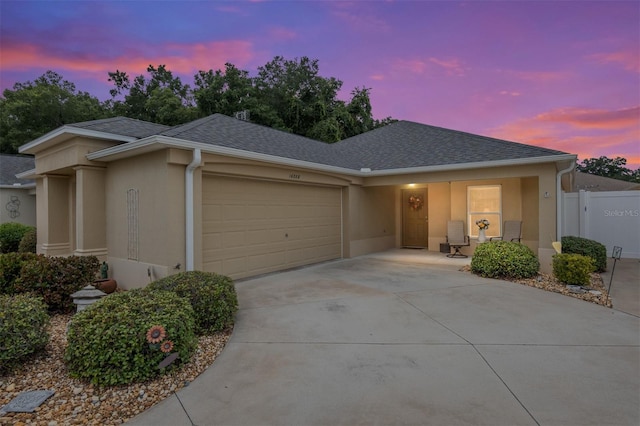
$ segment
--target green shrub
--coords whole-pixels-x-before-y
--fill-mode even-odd
[[[9,252],[11,253],[0,254],[0,294],[7,294],[11,295],[16,292],[14,285],[20,275],[23,265],[29,261],[36,259],[38,256],[32,253],[27,253]]]
[[[36,253],[37,249],[37,228],[32,228],[26,232],[23,236],[19,244],[18,248],[18,252],[25,253]]]
[[[166,277],[149,284],[146,288],[147,291],[162,290],[171,290],[190,301],[195,313],[196,325],[196,332],[200,335],[223,330],[233,325],[234,321],[234,316],[238,308],[237,297],[233,280],[223,275],[198,271],[188,271]]]
[[[94,281],[99,267],[99,260],[94,256],[51,257],[38,254],[34,259],[24,263],[19,276],[15,281],[14,287],[16,292],[30,292],[42,296],[50,311],[65,313],[72,312],[75,308],[70,295]]]
[[[502,278],[513,279],[528,278],[537,275],[539,268],[539,261],[531,249],[525,245],[515,242],[497,241],[483,243],[477,246],[474,252],[471,263],[471,269],[473,273],[486,277],[493,278]]]
[[[590,283],[590,274],[595,270],[593,258],[577,254],[560,253],[553,256],[553,272],[555,277],[560,281],[566,284],[588,286]]]
[[[0,224],[0,253],[17,252],[21,241],[25,233],[34,228],[29,226],[14,222],[9,222],[7,223]]]
[[[198,345],[194,330],[194,313],[188,301],[169,291],[146,292],[141,290],[132,290],[126,292],[114,293],[89,306],[84,310],[73,316],[69,326],[67,338],[68,344],[64,357],[66,363],[72,376],[89,380],[96,385],[115,385],[147,380],[188,361]],[[161,369],[157,368],[168,354],[162,351],[160,345],[172,341],[173,347],[169,352],[177,352],[180,356],[171,366]],[[147,334],[153,326],[162,326],[167,333],[159,343],[150,343],[147,339]]]
[[[41,299],[27,295],[0,295],[0,373],[7,372],[21,363],[24,358],[45,348],[49,338],[46,328],[49,321],[46,305]]]
[[[597,272],[602,272],[606,271],[607,263],[607,258],[606,247],[602,244],[596,241],[580,237],[572,236],[566,236],[561,238],[562,248],[562,253],[574,254],[578,254],[590,257],[594,260],[594,264]]]

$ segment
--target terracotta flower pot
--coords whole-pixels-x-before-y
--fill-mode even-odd
[[[101,279],[94,281],[93,285],[95,288],[100,290],[108,294],[112,293],[116,290],[117,286],[117,282],[113,279]]]

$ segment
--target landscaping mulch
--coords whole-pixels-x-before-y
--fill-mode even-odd
[[[70,425],[118,425],[134,417],[190,383],[213,363],[226,344],[231,334],[231,330],[199,338],[198,348],[189,363],[179,369],[150,381],[121,386],[105,387],[94,386],[82,380],[70,378],[63,360],[64,351],[66,346],[66,327],[72,315],[53,315],[49,327],[50,341],[43,353],[35,356],[23,365],[8,375],[0,377],[0,409],[22,392],[36,390],[52,390],[56,392],[32,413],[5,413],[0,410],[0,425],[12,425],[16,426],[29,425],[55,426]]]
[[[590,277],[590,285],[582,287],[583,292],[575,292],[576,290],[573,286],[569,286],[559,281],[551,275],[540,273],[535,277],[528,279],[508,279],[508,281],[541,289],[547,291],[558,293],[608,307],[612,307],[611,299],[608,296],[607,289],[600,274],[598,273],[592,273]],[[471,272],[470,266],[465,266],[460,270]]]

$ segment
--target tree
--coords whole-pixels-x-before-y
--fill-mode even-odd
[[[615,157],[613,160],[605,156],[602,156],[598,158],[589,158],[582,160],[581,164],[577,164],[576,169],[581,172],[621,180],[640,183],[640,168],[634,171],[625,167],[627,160],[621,157]]]
[[[220,70],[199,71],[194,77],[195,87],[194,92],[194,96],[198,109],[203,116],[219,113],[232,116],[237,112],[245,110],[251,110],[256,108],[257,104],[253,82],[248,72],[237,68],[232,64],[226,62],[224,73]]]
[[[17,153],[20,146],[37,138],[63,125],[102,118],[110,116],[108,108],[97,99],[86,92],[77,91],[75,85],[53,71],[48,71],[34,81],[14,84],[13,89],[5,89],[0,100],[0,153]]]
[[[392,122],[391,117],[381,121],[373,120],[368,88],[356,88],[351,93],[352,98],[348,103],[337,98],[343,82],[333,77],[327,78],[319,76],[319,62],[305,57],[288,61],[279,55],[258,69],[258,75],[252,79],[247,71],[236,68],[233,64],[227,63],[224,71],[220,70],[199,71],[194,77],[195,85],[194,96],[198,109],[202,115],[220,113],[232,116],[241,111],[249,111],[250,121],[260,124],[327,142],[334,142]]]
[[[183,84],[179,77],[174,77],[171,71],[167,70],[165,65],[160,65],[156,68],[150,64],[146,71],[151,75],[148,80],[143,74],[135,77],[132,84],[127,73],[118,70],[108,73],[110,81],[114,83],[114,88],[110,90],[112,97],[111,105],[115,114],[160,124],[173,125],[181,124],[192,120],[198,117],[198,112],[195,106],[190,86]],[[116,99],[120,96],[124,96],[124,100]]]

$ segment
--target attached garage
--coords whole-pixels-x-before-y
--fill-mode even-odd
[[[315,185],[212,175],[203,175],[202,219],[203,267],[205,271],[220,273],[235,278],[250,276],[338,258],[342,258],[342,196],[340,187]]]

